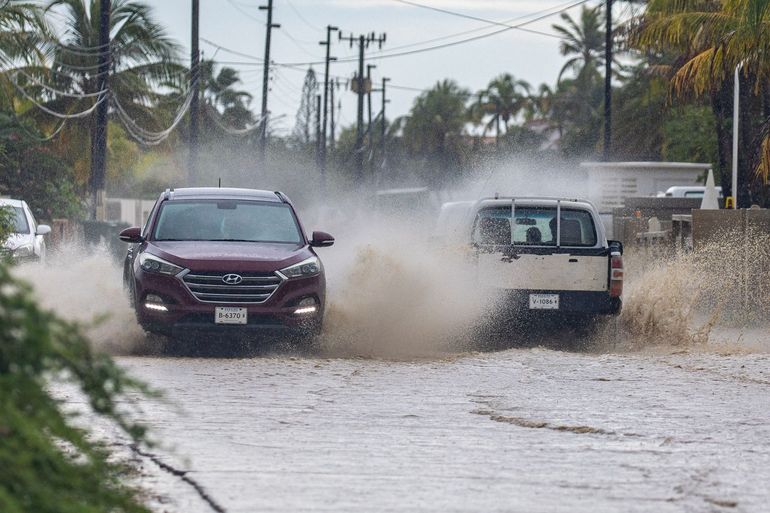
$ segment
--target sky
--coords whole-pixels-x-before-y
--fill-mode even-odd
[[[562,22],[558,14],[528,24],[525,28],[543,33],[508,30],[493,36],[436,50],[389,58],[377,58],[381,55],[414,50],[498,31],[507,27],[417,7],[398,0],[274,0],[273,22],[282,25],[272,33],[271,60],[282,65],[273,67],[268,105],[275,120],[273,130],[286,135],[293,127],[301,96],[302,83],[310,62],[323,61],[325,48],[318,43],[326,38],[326,25],[338,26],[345,36],[367,33],[387,34],[382,50],[375,45],[368,47],[366,63],[378,66],[372,70],[374,83],[379,85],[382,77],[389,77],[387,119],[406,114],[421,91],[448,77],[473,92],[484,88],[492,78],[506,72],[537,87],[542,83],[554,84],[565,59],[559,52],[559,39],[554,36],[552,24]],[[252,108],[256,113],[260,110],[265,36],[265,12],[257,8],[268,0],[200,0],[200,30],[202,55],[239,70],[243,81],[240,88],[253,94]],[[414,0],[418,3],[482,19],[515,25],[578,3],[574,0]],[[182,45],[189,60],[191,0],[153,0],[152,4],[157,18]],[[343,87],[357,68],[357,62],[332,63],[330,74],[339,78],[343,86],[337,94],[342,103],[338,118],[343,126],[352,124],[356,117],[356,95]],[[332,37],[332,54],[341,60],[357,56],[357,49]],[[375,92],[373,100],[375,114],[380,111],[381,95]],[[314,64],[313,68],[322,80],[324,64]],[[577,18],[581,7],[573,7],[565,11]],[[593,7],[603,2],[599,0],[588,0],[583,4]]]

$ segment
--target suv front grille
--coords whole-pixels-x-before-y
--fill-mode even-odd
[[[192,272],[183,276],[183,281],[195,298],[202,302],[213,303],[263,303],[269,298],[283,281],[276,273],[237,273],[243,280],[237,284],[226,284],[222,278],[232,273],[210,272]]]

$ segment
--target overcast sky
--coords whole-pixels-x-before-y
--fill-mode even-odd
[[[381,54],[415,50],[499,31],[505,27],[407,5],[396,0],[274,0],[274,23],[280,23],[282,28],[273,30],[272,60],[277,63],[299,63],[297,67],[278,66],[272,74],[269,108],[274,115],[285,115],[278,123],[281,131],[285,133],[293,128],[307,62],[323,60],[324,48],[317,43],[325,38],[325,25],[338,25],[345,35],[376,32],[388,34]],[[429,88],[439,80],[451,78],[472,91],[480,90],[495,76],[507,72],[536,86],[544,82],[553,85],[565,59],[559,55],[559,38],[518,30],[509,30],[493,36],[442,49],[405,56],[377,59],[377,46],[369,47],[367,62],[378,66],[372,73],[377,84],[384,75],[392,80],[388,95],[392,101],[388,106],[388,119],[405,114],[421,89]],[[267,0],[201,0],[200,36],[223,47],[252,57],[234,54],[201,41],[204,58],[212,58],[240,70],[243,81],[241,87],[254,95],[252,107],[258,112],[260,104],[265,33],[265,11],[259,11],[258,6],[267,4]],[[577,3],[561,0],[414,0],[423,4],[487,20],[518,24]],[[158,20],[167,26],[170,34],[181,42],[189,56],[190,22],[190,0],[152,0]],[[343,125],[351,124],[356,118],[355,94],[343,88],[337,96],[342,99],[341,120]],[[331,74],[347,80],[358,67],[353,61],[332,64]],[[527,29],[553,34],[551,25],[561,21],[557,14],[527,25]],[[341,60],[358,54],[346,43],[333,39],[332,54]],[[374,94],[375,114],[379,112],[380,94]],[[313,65],[316,72],[322,77],[323,65]],[[567,11],[577,18],[580,6]],[[590,0],[584,5],[593,6],[603,2]]]

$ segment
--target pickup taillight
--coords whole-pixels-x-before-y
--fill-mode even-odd
[[[612,297],[621,297],[623,290],[623,286],[624,272],[622,254],[614,252],[611,254],[610,269],[610,274],[609,295]]]

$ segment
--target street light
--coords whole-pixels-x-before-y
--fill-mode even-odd
[[[734,72],[734,95],[733,118],[733,130],[732,169],[732,191],[733,209],[737,209],[738,188],[738,151],[739,121],[739,96],[740,92],[739,73],[744,66],[745,60],[738,63]]]

